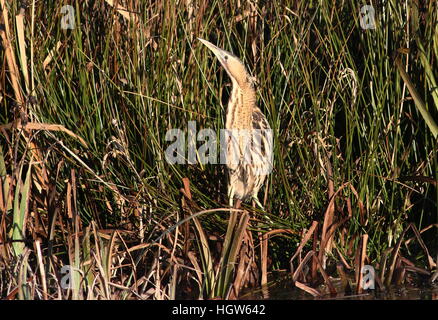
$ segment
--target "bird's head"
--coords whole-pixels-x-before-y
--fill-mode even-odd
[[[197,38],[213,52],[232,80],[238,84],[241,88],[247,84],[251,84],[252,77],[248,74],[242,61],[237,57],[233,54],[214,45],[210,42],[200,38]]]

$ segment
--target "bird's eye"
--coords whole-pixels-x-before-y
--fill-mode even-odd
[[[224,58],[226,60],[228,60],[228,56],[226,54]]]

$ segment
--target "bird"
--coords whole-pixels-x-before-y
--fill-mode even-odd
[[[252,200],[262,209],[264,209],[258,198],[258,194],[272,168],[272,139],[272,131],[266,117],[257,105],[256,99],[255,78],[250,75],[242,61],[234,54],[218,47],[206,40],[198,38],[205,46],[212,51],[232,81],[232,88],[226,112],[225,131],[226,164],[228,173],[228,190],[229,206],[233,207],[234,197],[241,201]]]

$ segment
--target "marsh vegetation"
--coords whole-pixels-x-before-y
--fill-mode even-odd
[[[86,0],[76,1],[2,1],[0,104],[0,297],[8,299],[116,299],[239,298],[243,288],[265,286],[279,271],[290,273],[290,284],[313,296],[335,294],[348,286],[353,293],[361,292],[362,266],[373,266],[378,289],[420,278],[429,282],[437,268],[437,134],[438,10],[436,0],[372,1],[375,11],[375,28],[364,29],[361,25],[361,1],[181,1]],[[195,121],[198,128],[210,128],[219,133],[223,127],[230,84],[226,73],[196,38],[206,39],[240,56],[257,81],[258,103],[274,131],[274,168],[259,196],[264,211],[244,202],[240,210],[230,213],[226,191],[226,169],[223,165],[171,164],[165,161],[166,133],[171,128],[187,130],[188,121]],[[333,278],[341,279],[343,289],[333,286]]]

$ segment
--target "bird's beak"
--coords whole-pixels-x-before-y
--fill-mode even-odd
[[[197,39],[199,40],[211,50],[219,60],[226,70],[228,71],[227,62],[227,60],[228,56],[232,55],[232,54],[224,50],[219,48],[210,42],[206,40],[199,38]]]

